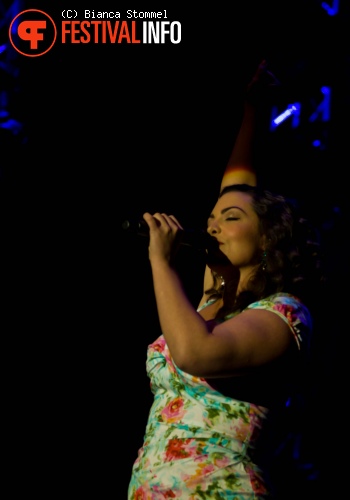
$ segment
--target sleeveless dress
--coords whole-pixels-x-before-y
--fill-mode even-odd
[[[193,376],[180,370],[173,362],[163,335],[148,347],[146,366],[154,399],[149,414],[143,444],[134,463],[128,490],[128,500],[158,500],[169,499],[192,500],[215,499],[215,500],[262,499],[268,498],[269,494],[263,477],[259,468],[252,458],[256,442],[268,416],[270,409],[242,400],[237,400],[226,396],[210,385],[207,380]],[[312,326],[311,318],[308,309],[295,297],[289,294],[279,293],[249,305],[248,308],[267,309],[277,314],[288,323],[300,351],[306,346]],[[230,314],[225,320],[234,315]]]

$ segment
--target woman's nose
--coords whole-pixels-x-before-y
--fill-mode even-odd
[[[213,224],[210,224],[207,228],[207,232],[210,233],[208,234],[212,236],[216,234],[217,234],[218,230],[217,225],[212,223]]]

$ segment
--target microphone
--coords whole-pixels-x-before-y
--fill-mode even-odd
[[[180,242],[180,246],[185,246],[193,248],[197,250],[206,250],[213,247],[215,243],[217,247],[216,239],[212,237],[208,234],[206,230],[182,229],[182,237]],[[128,233],[133,234],[138,236],[149,237],[149,228],[146,222],[142,220],[125,220],[122,224],[122,228]]]

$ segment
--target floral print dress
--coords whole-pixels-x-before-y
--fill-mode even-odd
[[[205,379],[193,376],[182,371],[174,364],[163,336],[161,336],[148,347],[146,368],[154,398],[150,411],[143,444],[134,463],[128,491],[128,500],[158,500],[169,499],[192,500],[213,499],[217,500],[260,499],[268,498],[268,492],[259,468],[252,459],[255,444],[269,412],[268,408],[225,396],[213,388]],[[291,330],[300,351],[308,340],[304,336],[311,331],[311,319],[308,311],[298,299],[288,294],[276,294],[252,304],[247,307],[271,310],[281,316],[290,326]]]

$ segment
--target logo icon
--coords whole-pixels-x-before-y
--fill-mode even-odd
[[[48,52],[53,46],[56,40],[57,34],[57,30],[53,19],[46,13],[40,10],[32,9],[20,12],[12,21],[9,28],[9,38],[12,45],[16,51],[25,56],[32,57],[38,57]]]

